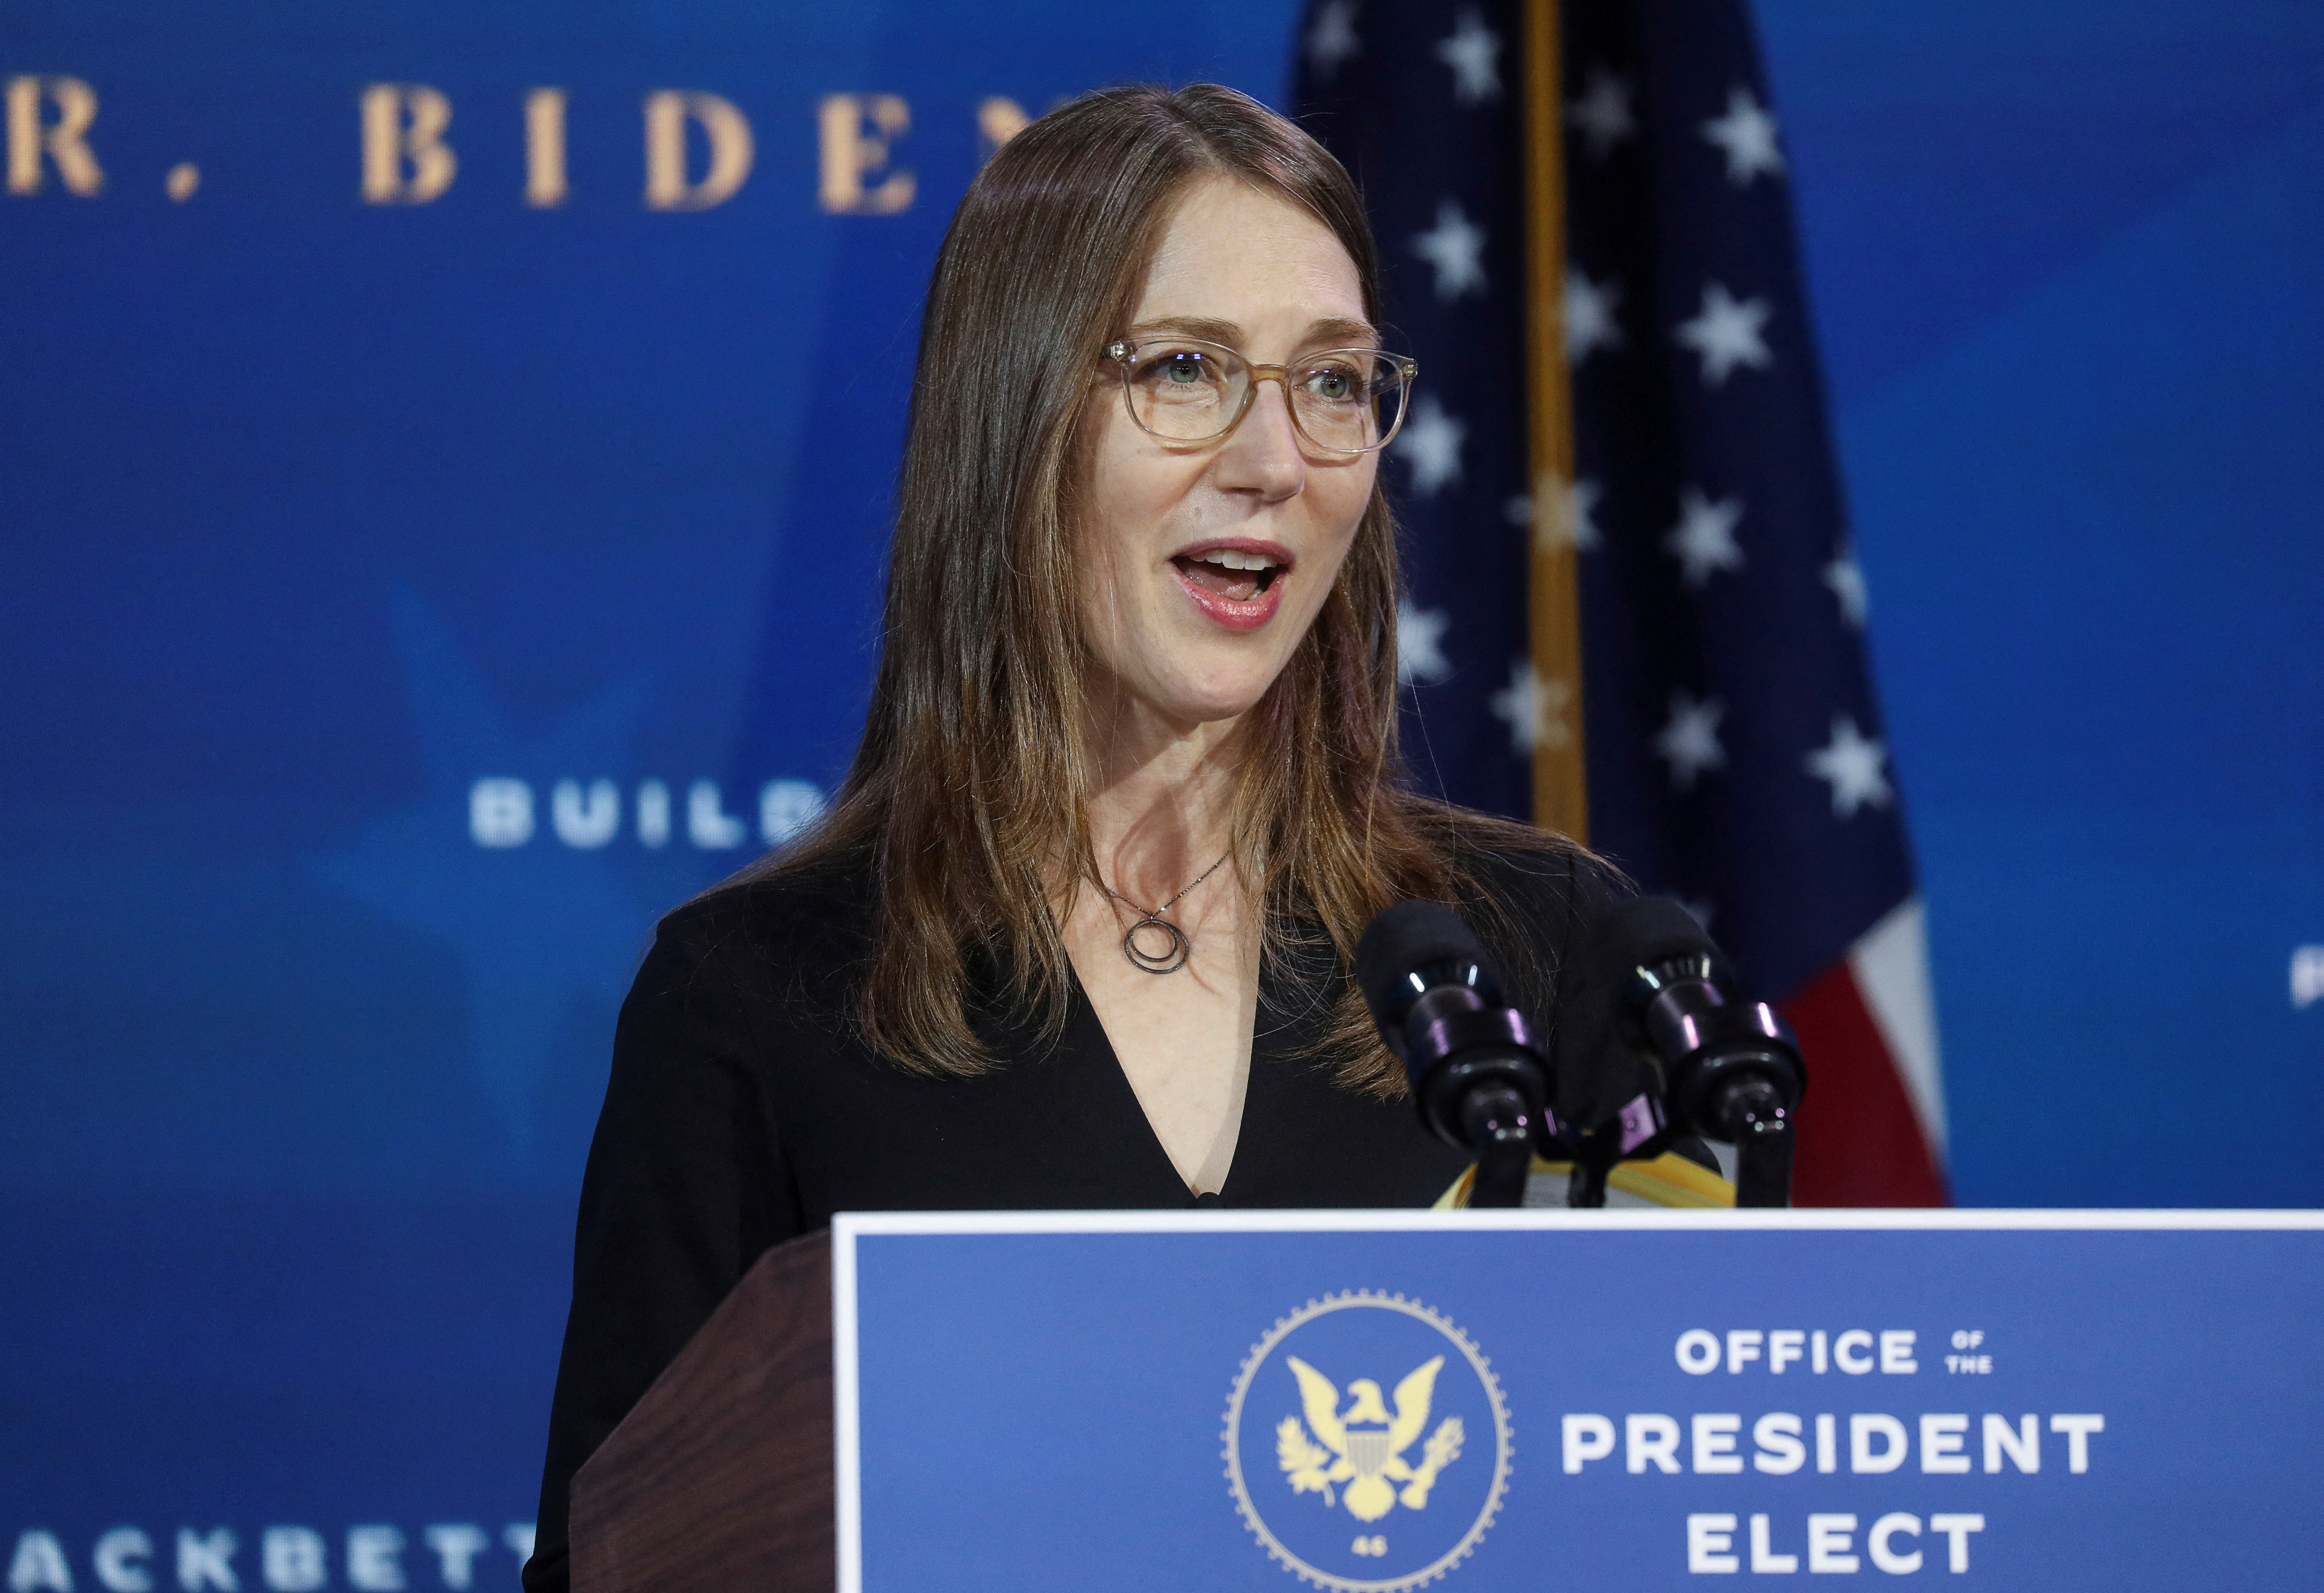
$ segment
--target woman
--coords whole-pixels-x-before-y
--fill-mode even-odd
[[[580,1211],[575,1302],[558,1382],[530,1588],[563,1586],[568,1478],[762,1250],[852,1209],[1429,1205],[1468,1160],[1421,1129],[1344,971],[1364,923],[1394,900],[1426,896],[1459,905],[1499,949],[1554,1049],[1562,1100],[1573,1104],[1614,1048],[1603,1003],[1559,965],[1612,887],[1600,866],[1561,838],[1425,801],[1397,784],[1396,550],[1379,464],[1399,418],[1411,363],[1383,353],[1372,245],[1349,176],[1307,135],[1240,94],[1205,86],[1096,92],[1038,120],[994,156],[957,211],[927,300],[887,594],[883,652],[863,741],[838,803],[816,834],[667,917],[624,1010]]]

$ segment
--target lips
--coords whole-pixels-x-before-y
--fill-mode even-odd
[[[1265,625],[1279,605],[1294,560],[1288,550],[1272,542],[1231,539],[1198,543],[1174,555],[1170,561],[1180,585],[1198,609],[1215,622],[1229,630],[1251,631]]]

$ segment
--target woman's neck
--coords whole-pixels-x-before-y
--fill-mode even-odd
[[[1116,702],[1092,729],[1092,744],[1099,756],[1100,787],[1091,800],[1088,815],[1093,852],[1102,880],[1112,889],[1145,907],[1157,906],[1218,860],[1231,843],[1233,801],[1245,737],[1240,721],[1172,724],[1136,702]]]

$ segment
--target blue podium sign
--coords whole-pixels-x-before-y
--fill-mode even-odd
[[[1319,1588],[1369,1593],[1418,1588],[1662,1589],[1725,1576],[1963,1577],[1962,1585],[2055,1590],[2318,1583],[2314,1456],[2324,1416],[2324,1212],[1498,1212],[1077,1213],[841,1216],[834,1232],[835,1347],[841,1593]]]

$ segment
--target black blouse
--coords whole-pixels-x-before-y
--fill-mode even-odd
[[[606,1097],[582,1182],[573,1299],[555,1392],[535,1552],[522,1577],[531,1593],[567,1588],[568,1482],[761,1253],[849,1211],[1173,1208],[1196,1203],[1152,1131],[1093,1009],[1076,984],[1061,1038],[1051,1047],[1031,1028],[984,1026],[998,1067],[977,1078],[921,1078],[881,1060],[853,1036],[840,1014],[868,949],[869,871],[837,868],[814,879],[733,885],[665,917],[620,1014]],[[1258,1020],[1239,1140],[1217,1205],[1245,1208],[1428,1207],[1454,1183],[1471,1159],[1425,1132],[1407,1100],[1384,1101],[1343,1090],[1309,1052],[1346,976],[1325,951],[1320,962],[1262,961]],[[1534,941],[1544,988],[1516,992],[1546,1036],[1563,1107],[1628,1099],[1637,1065],[1614,1038],[1610,1007],[1576,952],[1618,886],[1590,860],[1533,852],[1471,859],[1472,868]]]

